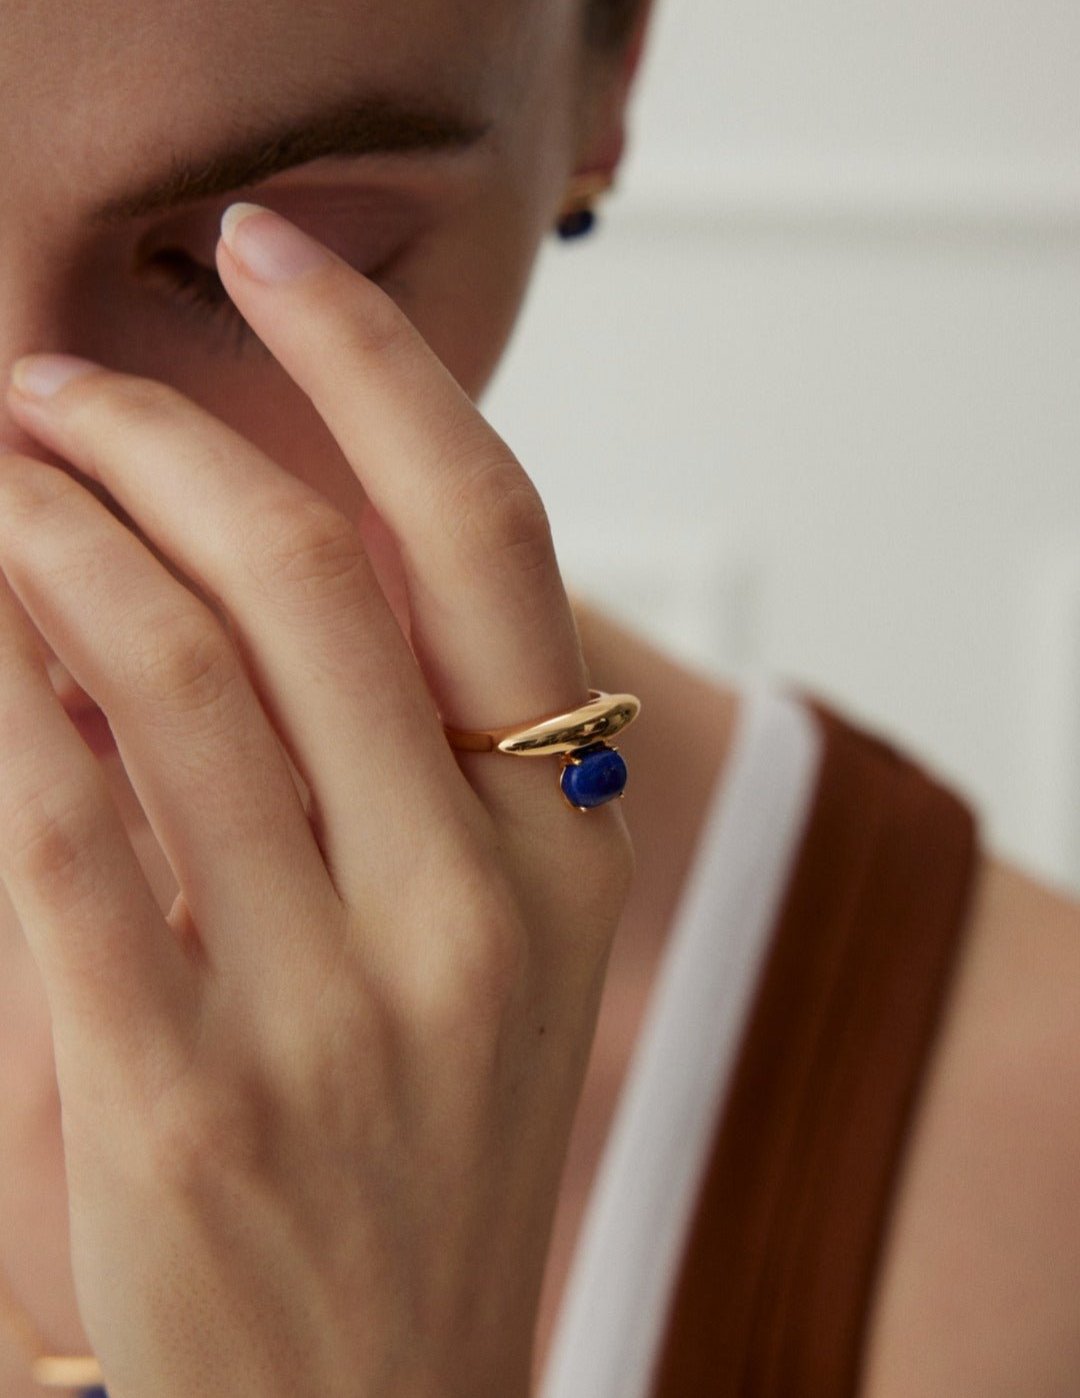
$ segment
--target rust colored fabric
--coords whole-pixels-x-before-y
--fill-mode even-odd
[[[858,1392],[861,1353],[878,1257],[907,1129],[969,909],[978,855],[975,819],[966,804],[893,748],[811,701],[825,743],[816,793],[716,1133],[684,1255],[651,1393],[660,1398],[848,1398]]]

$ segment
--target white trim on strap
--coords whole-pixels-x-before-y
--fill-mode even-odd
[[[821,765],[821,730],[805,706],[757,680],[744,687],[732,747],[712,801],[585,1216],[541,1390],[541,1398],[647,1398],[662,1339],[686,1233],[702,1181],[716,1120],[745,1027],[753,994],[803,834]]]

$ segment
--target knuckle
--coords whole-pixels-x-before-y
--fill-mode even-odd
[[[245,565],[262,589],[273,591],[336,591],[354,587],[364,564],[364,554],[359,534],[347,518],[326,501],[310,499],[269,505],[252,524],[243,544]]]
[[[415,333],[410,323],[392,298],[380,288],[369,282],[358,282],[352,291],[356,298],[351,307],[352,313],[345,320],[341,337],[346,364],[350,359],[391,355],[415,342]]]
[[[285,1014],[283,1025],[289,1048],[278,1069],[289,1100],[303,1103],[310,1114],[339,1140],[357,1139],[370,1129],[374,1115],[387,1110],[394,1093],[393,1076],[400,1043],[400,1031],[389,1004],[361,977],[352,977],[328,989],[324,981],[320,994],[320,1030],[313,1036],[309,1000]]]
[[[5,837],[5,865],[16,882],[47,887],[52,901],[69,902],[96,885],[100,877],[99,863],[95,856],[101,811],[101,792],[69,786],[62,790],[55,787],[36,791],[20,800],[9,802],[3,814]]]
[[[253,1181],[266,1173],[272,1160],[277,1133],[275,1108],[266,1087],[253,1075],[217,1079],[211,1083],[190,1074],[159,1097],[148,1113],[146,1135],[146,1163],[152,1178],[177,1198],[201,1201],[238,1181]]]
[[[521,467],[501,454],[480,462],[470,471],[451,505],[451,530],[469,568],[479,566],[500,571],[509,567],[517,573],[540,573],[554,566],[554,551],[550,523],[545,506],[536,488]]]
[[[236,658],[225,632],[209,616],[186,607],[170,609],[152,616],[117,648],[122,652],[114,657],[116,672],[124,676],[126,684],[136,697],[157,705],[165,704],[188,711],[217,709],[231,692],[237,677]]]
[[[441,919],[427,940],[423,961],[411,969],[408,992],[412,1022],[427,1032],[456,1035],[463,1030],[478,1031],[501,1024],[525,973],[527,938],[516,909],[494,898],[479,904],[463,900],[459,917]]]

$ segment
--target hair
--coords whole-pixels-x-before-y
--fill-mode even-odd
[[[628,43],[635,23],[643,6],[644,0],[586,0],[585,19],[588,42],[600,50],[616,51]]]

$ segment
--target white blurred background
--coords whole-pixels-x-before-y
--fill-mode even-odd
[[[1080,893],[1080,7],[1075,0],[860,0],[661,0],[633,122],[633,156],[592,240],[550,247],[515,341],[484,407],[533,474],[548,504],[567,581],[703,668],[733,678],[757,670],[812,690],[929,763],[978,805],[993,849]]]

